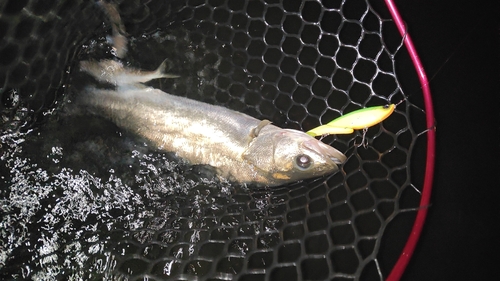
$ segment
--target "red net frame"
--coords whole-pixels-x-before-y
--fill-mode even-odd
[[[404,248],[397,262],[394,266],[387,280],[391,281],[400,279],[414,251],[422,230],[428,211],[427,206],[429,205],[433,182],[435,153],[435,121],[431,93],[427,76],[411,38],[407,31],[406,27],[400,14],[393,0],[384,0],[400,33],[404,38],[404,44],[408,51],[419,79],[422,89],[424,99],[426,115],[427,135],[427,143],[425,173],[421,199],[420,204],[421,208],[417,211],[417,215],[410,235]]]

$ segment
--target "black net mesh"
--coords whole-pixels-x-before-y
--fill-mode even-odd
[[[112,27],[95,1],[50,1],[10,0],[0,2],[0,85],[2,120],[2,173],[0,237],[0,277],[9,278],[75,280],[194,280],[380,280],[388,275],[408,235],[420,197],[418,189],[422,177],[421,150],[425,145],[418,139],[425,113],[406,98],[396,76],[397,61],[407,54],[400,50],[402,40],[391,21],[382,19],[384,8],[362,0],[328,1],[224,1],[220,0],[164,1],[119,1],[118,7],[129,36],[129,52],[125,61],[138,68],[153,69],[166,57],[171,61],[171,73],[179,74],[181,78],[151,83],[167,92],[227,107],[272,122],[281,127],[308,130],[356,109],[402,101],[388,120],[363,132],[326,137],[321,140],[343,151],[349,158],[337,174],[277,188],[250,188],[215,179],[201,168],[187,166],[172,155],[155,151],[136,138],[97,117],[58,114],[66,93],[74,93],[85,80],[74,68],[79,60],[113,58],[107,37]]]

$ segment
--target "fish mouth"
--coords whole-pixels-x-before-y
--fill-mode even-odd
[[[347,159],[347,157],[342,153],[336,149],[316,139],[310,139],[312,140],[305,141],[303,144],[306,148],[328,159],[334,163],[335,164],[343,164]]]

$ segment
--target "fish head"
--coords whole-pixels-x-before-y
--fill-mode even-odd
[[[250,144],[244,155],[244,159],[252,164],[255,168],[256,173],[261,178],[256,182],[270,186],[274,186],[333,173],[339,170],[338,165],[346,161],[346,156],[334,148],[300,131],[289,129],[282,129],[272,126],[266,126]]]

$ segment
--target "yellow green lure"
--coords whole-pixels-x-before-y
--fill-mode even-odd
[[[324,125],[319,126],[306,132],[308,134],[314,137],[319,136],[333,134],[350,134],[356,129],[365,129],[381,122],[391,115],[395,108],[395,104],[389,104],[391,105],[378,106],[365,108],[354,111],[344,115]]]

